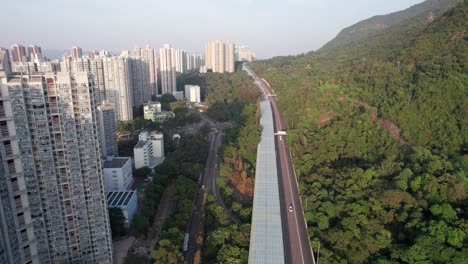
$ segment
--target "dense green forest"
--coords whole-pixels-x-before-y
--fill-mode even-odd
[[[288,138],[297,172],[310,237],[315,249],[320,240],[320,263],[468,263],[468,204],[467,200],[468,144],[467,121],[468,105],[468,45],[467,41],[468,1],[464,2],[433,19],[427,19],[428,13],[424,13],[383,29],[377,33],[336,49],[331,45],[326,49],[294,57],[280,57],[252,63],[251,68],[268,81],[276,92],[280,107],[290,127]]]
[[[257,145],[260,139],[258,100],[258,92],[250,77],[244,72],[240,71],[232,74],[208,74],[206,80],[206,101],[209,107],[208,114],[219,122],[228,122],[229,126],[224,129],[223,145],[219,153],[220,165],[218,184],[224,201],[229,207],[238,220],[238,224],[230,222],[223,210],[216,202],[212,196],[208,196],[206,216],[204,220],[205,240],[203,244],[203,263],[247,263],[250,235],[251,204],[253,195],[256,155]]]

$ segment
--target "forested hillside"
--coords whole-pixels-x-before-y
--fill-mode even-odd
[[[468,211],[467,195],[468,149],[467,117],[468,109],[468,45],[467,41],[468,1],[464,2],[426,23],[419,23],[426,15],[415,16],[404,23],[394,24],[378,34],[363,38],[359,43],[350,43],[338,51],[324,50],[295,57],[280,57],[250,64],[255,71],[265,78],[277,92],[280,107],[290,127],[288,139],[293,156],[312,244],[316,248],[319,240],[321,244],[320,263],[467,263],[468,255],[467,221]]]
[[[402,27],[412,25],[414,31],[423,28],[420,26],[429,23],[435,18],[458,3],[462,2],[462,0],[428,0],[415,5],[407,9],[386,15],[375,16],[355,24],[342,30],[336,37],[321,48],[320,52],[337,52],[344,48],[345,49],[356,44],[363,45],[371,39],[383,34],[388,34],[388,29],[397,27]],[[415,33],[407,28],[404,33]]]

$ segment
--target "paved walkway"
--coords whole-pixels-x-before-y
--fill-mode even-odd
[[[116,241],[113,241],[113,263],[116,264],[123,264],[124,260],[127,255],[128,251],[131,247],[136,239],[136,238],[132,236],[128,236],[130,237],[123,238]]]

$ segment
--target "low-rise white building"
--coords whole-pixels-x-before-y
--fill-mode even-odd
[[[125,191],[107,192],[107,202],[108,208],[119,208],[121,209],[126,221],[126,225],[129,227],[131,226],[133,218],[138,208],[137,191],[136,190],[132,191]]]
[[[184,99],[184,92],[182,91],[173,91],[173,93],[172,93],[175,98],[175,99],[180,101]]]
[[[133,183],[132,166],[131,162],[131,158],[127,157],[108,157],[103,166],[104,182],[106,192],[115,191],[126,191],[130,189]]]
[[[155,121],[156,121],[155,118],[156,114],[161,112],[162,111],[161,104],[160,102],[154,102],[150,101],[150,102],[144,104],[143,109],[144,115],[144,119]]]
[[[199,103],[201,102],[200,97],[200,86],[196,85],[185,85],[185,100],[189,102]]]
[[[155,131],[150,132],[146,131],[142,131],[139,136],[139,141],[134,149],[135,168],[138,169],[144,167],[154,168],[155,167],[163,162],[165,157],[164,150],[164,143],[163,134],[159,133]]]

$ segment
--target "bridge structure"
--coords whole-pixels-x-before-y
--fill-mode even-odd
[[[262,128],[261,140],[258,145],[257,152],[256,170],[251,232],[249,254],[249,263],[262,264],[280,264],[285,263],[284,240],[283,235],[281,211],[279,184],[275,143],[274,123],[272,110],[270,102],[266,101],[261,101],[261,113],[260,124]]]

